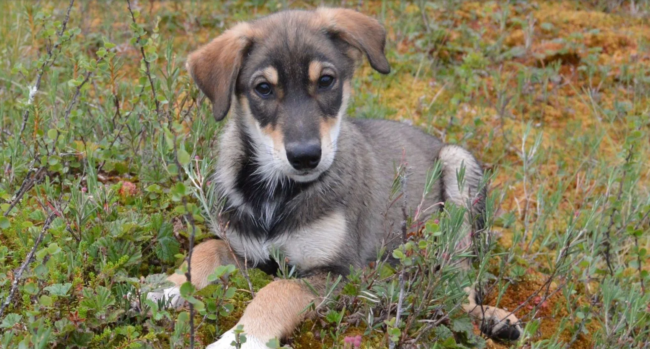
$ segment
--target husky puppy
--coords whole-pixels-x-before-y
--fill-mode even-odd
[[[223,240],[211,240],[197,245],[192,253],[191,281],[198,289],[208,285],[208,276],[218,265],[247,263],[251,266],[269,265],[271,249],[279,249],[287,259],[313,287],[323,289],[327,273],[346,275],[352,266],[363,267],[376,260],[381,247],[393,248],[401,243],[402,205],[391,205],[390,198],[398,164],[407,164],[408,185],[405,192],[411,212],[421,203],[428,172],[439,160],[443,173],[424,200],[424,208],[444,201],[467,207],[467,217],[479,217],[473,222],[467,219],[466,228],[482,229],[486,190],[480,187],[482,169],[471,153],[458,146],[444,144],[436,138],[411,126],[391,121],[348,119],[346,113],[356,63],[365,56],[376,71],[386,74],[391,70],[384,53],[386,36],[384,28],[374,19],[349,9],[320,8],[314,11],[284,11],[250,22],[238,24],[188,56],[187,67],[198,87],[212,102],[214,116],[218,122],[231,113],[220,140],[220,152],[215,180],[218,192],[226,202],[220,217],[227,229]],[[263,348],[270,339],[287,337],[303,319],[305,308],[318,297],[301,279],[274,281],[258,292],[240,320],[247,339],[242,348]],[[522,331],[515,316],[501,309],[478,305],[473,290],[468,290],[470,299],[463,309],[483,322],[483,332],[492,337],[517,339]],[[160,293],[149,293],[149,299],[172,298],[172,305],[180,306],[179,287],[186,280],[184,275],[174,274],[167,279],[177,285]],[[230,348],[235,334],[230,330],[208,348]],[[457,174],[464,167],[464,188],[459,188]],[[467,249],[472,242],[465,237],[457,249]]]

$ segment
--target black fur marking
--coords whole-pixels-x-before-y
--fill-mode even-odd
[[[442,204],[440,207],[440,211],[444,210],[444,205],[447,199],[445,188],[444,173],[441,173],[439,180],[439,186],[440,190],[439,194],[440,200]],[[438,157],[438,161],[442,163],[441,159],[439,158]]]
[[[279,271],[279,266],[276,261],[271,258],[267,260],[256,265],[256,268],[259,269],[268,275],[273,275],[273,276],[277,275],[278,269]]]
[[[343,266],[347,264],[342,263],[337,265],[332,265],[321,267],[313,268],[303,271],[299,271],[298,277],[304,278],[316,275],[323,274],[329,274],[334,275],[334,281],[339,274],[345,278],[349,275],[350,271],[349,263],[347,267]]]
[[[304,190],[310,187],[313,183],[298,183],[286,177],[282,183],[268,183],[262,175],[257,173],[258,167],[254,159],[254,148],[248,135],[242,130],[240,135],[245,151],[241,166],[236,179],[235,188],[242,196],[247,207],[251,209],[251,214],[231,214],[240,208],[233,207],[228,211],[230,226],[241,234],[253,238],[270,239],[291,229],[282,223],[294,221],[283,218],[291,213],[288,203]],[[260,221],[267,204],[274,204],[273,219],[267,224]]]
[[[487,186],[481,190],[473,211],[476,213],[475,221],[474,223],[476,231],[483,231],[486,227],[487,202]]]
[[[493,331],[494,321],[485,321],[480,327],[481,331],[486,334],[490,337],[496,339],[504,341],[514,341],[518,340],[521,334],[518,328],[512,324],[506,324],[496,332]]]

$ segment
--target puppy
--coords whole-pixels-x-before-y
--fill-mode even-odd
[[[386,75],[391,70],[384,53],[386,33],[378,21],[352,10],[320,8],[314,11],[285,11],[250,22],[238,24],[189,56],[187,67],[198,87],[212,102],[214,116],[218,122],[231,113],[220,140],[220,152],[215,179],[217,190],[226,203],[219,217],[228,227],[223,240],[212,240],[196,245],[192,256],[191,281],[198,288],[206,287],[208,275],[219,265],[248,263],[252,266],[268,266],[272,249],[279,249],[303,279],[318,290],[323,290],[327,273],[346,275],[352,266],[363,267],[375,260],[383,243],[394,249],[401,242],[402,206],[389,204],[397,164],[407,163],[408,185],[405,192],[410,210],[420,205],[428,171],[439,161],[443,174],[424,200],[425,207],[444,201],[468,207],[466,217],[478,217],[477,223],[466,219],[466,232],[474,224],[481,228],[485,202],[485,190],[479,187],[483,170],[471,153],[458,146],[444,144],[436,138],[410,126],[392,121],[349,119],[345,117],[356,63],[365,56],[376,71]],[[302,320],[305,308],[318,297],[299,279],[274,281],[259,291],[240,319],[247,340],[242,348],[263,348],[270,339],[288,336]],[[463,309],[483,322],[483,331],[490,336],[517,339],[522,332],[516,317],[501,309],[478,305],[473,290],[468,290],[470,301]],[[172,305],[179,305],[178,288],[186,280],[183,275],[175,274],[168,279],[177,286],[159,294],[149,293],[150,299],[173,298]],[[230,348],[235,334],[230,330],[208,348]],[[464,187],[458,188],[457,171],[465,170]],[[472,242],[465,237],[457,249],[467,249]]]

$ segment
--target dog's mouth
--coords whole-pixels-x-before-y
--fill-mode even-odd
[[[304,183],[306,183],[314,181],[318,179],[323,172],[316,169],[317,170],[305,171],[295,171],[295,172],[288,175],[291,179],[297,182]]]

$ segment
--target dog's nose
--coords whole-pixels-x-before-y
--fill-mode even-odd
[[[321,154],[321,148],[319,143],[295,143],[293,144],[287,144],[286,149],[286,154],[289,161],[293,168],[300,171],[309,170],[316,168],[320,162]]]

